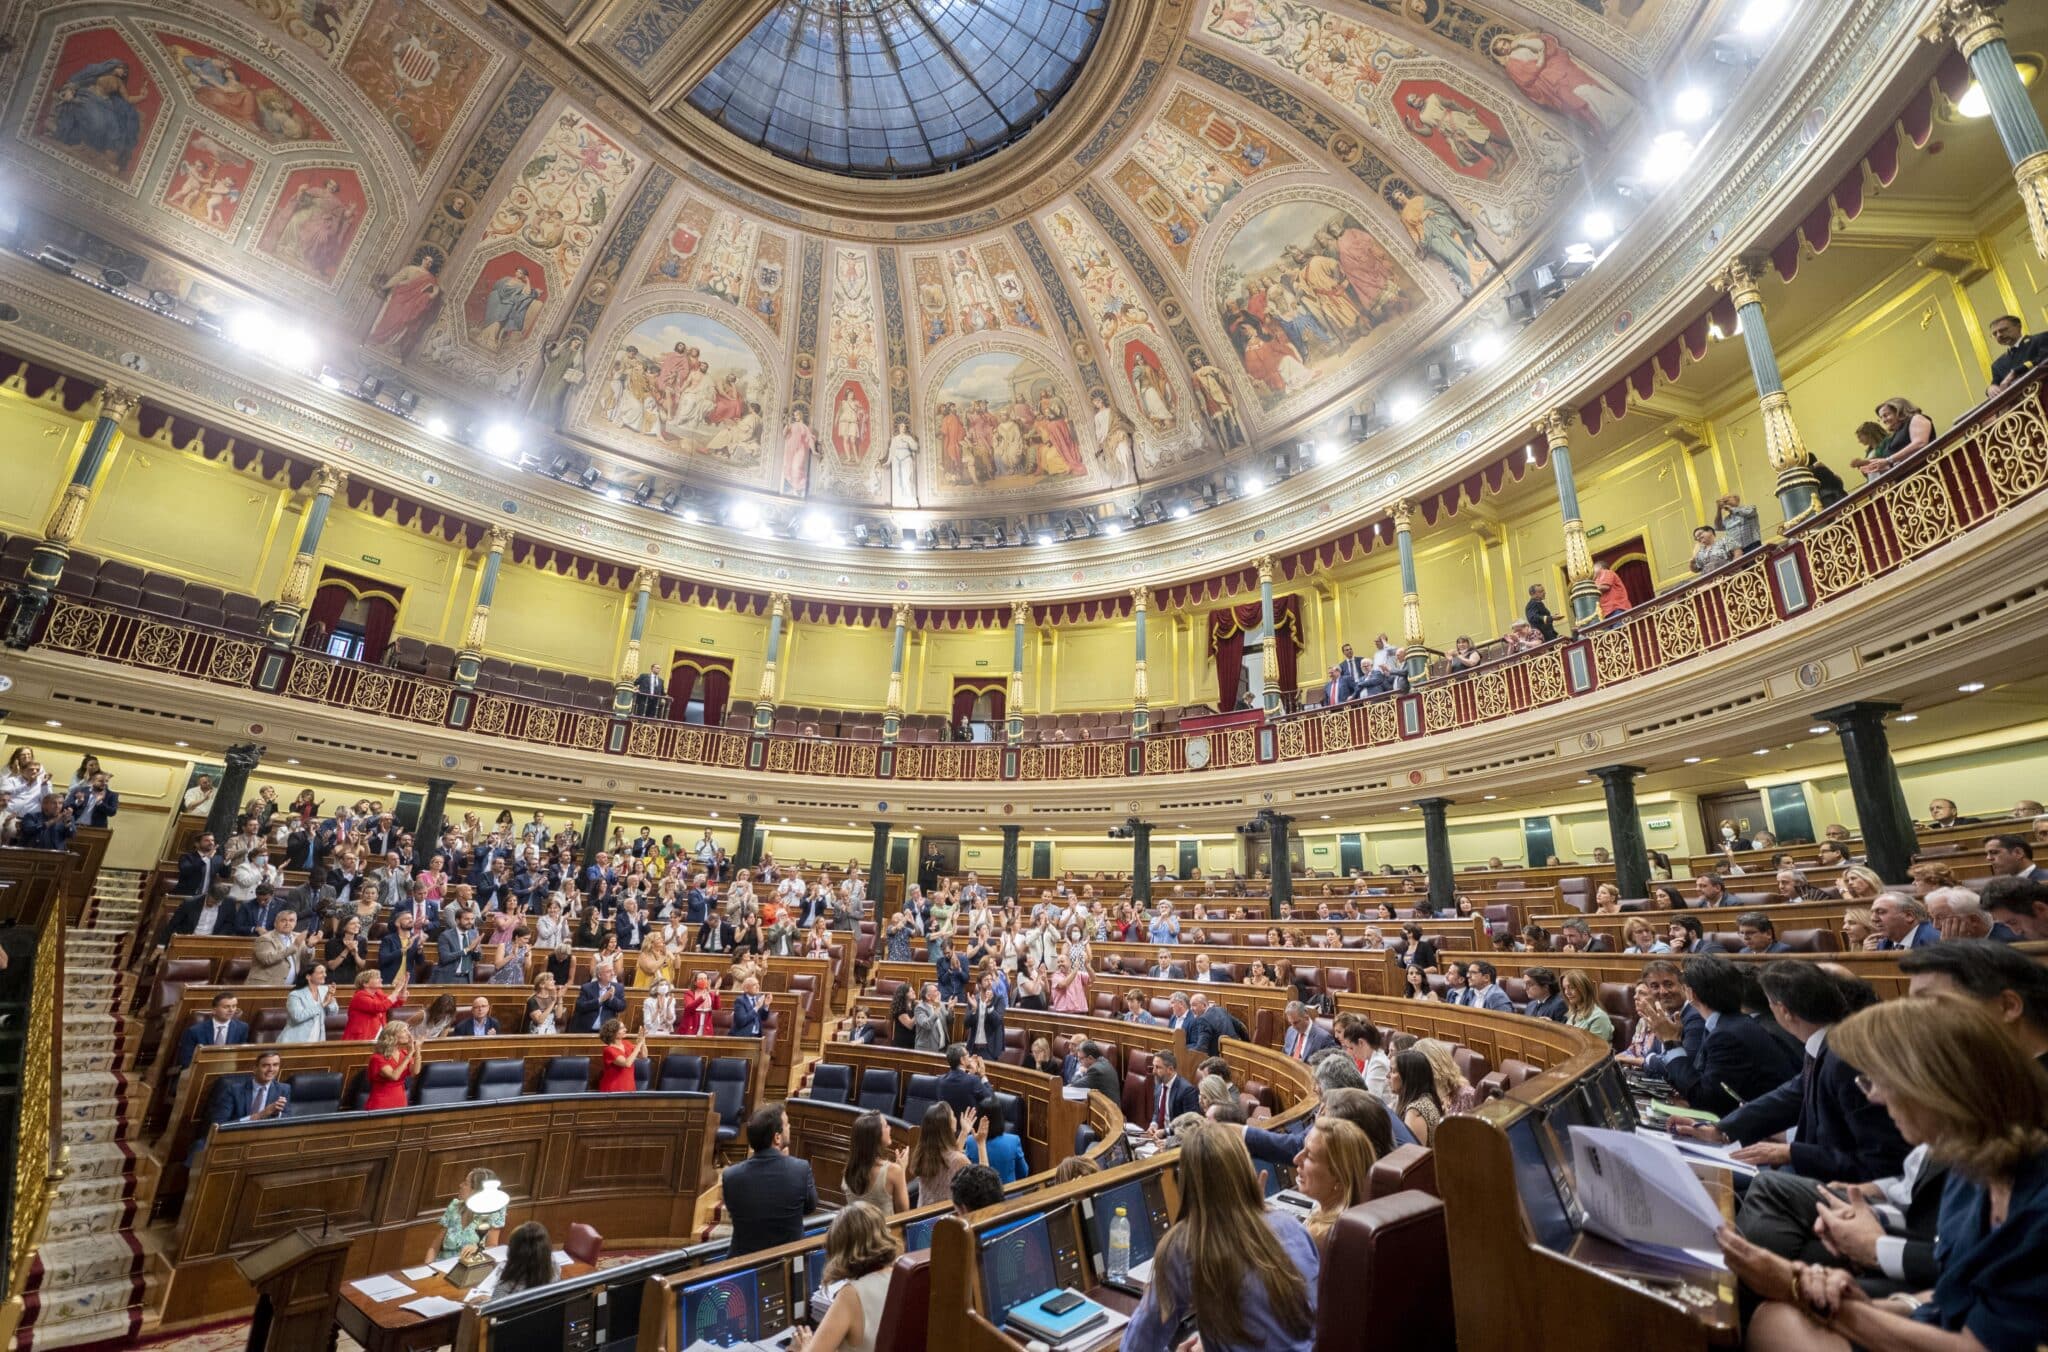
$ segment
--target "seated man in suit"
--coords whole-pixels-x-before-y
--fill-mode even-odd
[[[1557,972],[1549,967],[1536,966],[1524,970],[1523,979],[1529,998],[1522,1012],[1525,1016],[1556,1022],[1564,1022],[1568,1013],[1561,992],[1561,982]]]
[[[1121,1086],[1114,1068],[1109,1064],[1104,1047],[1092,1041],[1084,1041],[1069,1061],[1075,1063],[1067,1070],[1066,1079],[1068,1084],[1102,1092],[1114,1102],[1121,1102]]]
[[[1317,1024],[1312,1013],[1300,1001],[1290,1001],[1283,1012],[1287,1023],[1283,1045],[1285,1053],[1290,1059],[1305,1061],[1323,1048],[1335,1045],[1334,1036]]]
[[[1182,979],[1185,975],[1185,969],[1179,964],[1172,961],[1170,951],[1165,948],[1158,948],[1155,953],[1154,960],[1147,971],[1148,977],[1159,979]]]
[[[616,978],[612,964],[607,960],[596,967],[593,978],[580,988],[568,1031],[580,1033],[596,1032],[607,1018],[623,1018],[626,1006],[625,990]]]
[[[490,1000],[484,996],[477,996],[472,1001],[469,1014],[455,1022],[449,1035],[457,1037],[485,1037],[498,1035],[501,1031],[499,1023],[492,1014]]]
[[[1189,1052],[1199,1057],[1217,1055],[1222,1038],[1240,1036],[1241,1030],[1235,1019],[1222,1006],[1212,1003],[1206,993],[1197,991],[1188,997],[1189,1015],[1184,1025]]]
[[[250,1026],[239,1018],[239,1002],[236,994],[223,992],[214,996],[211,1015],[196,1020],[184,1030],[179,1039],[174,1064],[181,1068],[189,1065],[193,1056],[201,1046],[228,1046],[248,1044],[251,1039]]]
[[[1880,894],[1870,905],[1871,922],[1881,936],[1878,946],[1879,950],[1912,949],[1940,942],[1940,935],[1923,903],[1907,894],[1886,891]]]
[[[1166,1134],[1169,1124],[1183,1113],[1200,1113],[1199,1098],[1196,1086],[1178,1074],[1178,1058],[1169,1048],[1153,1052],[1150,1065],[1152,1083],[1148,1086],[1147,1109],[1143,1124],[1148,1136],[1158,1137]]]
[[[424,982],[428,972],[423,936],[410,912],[401,912],[394,918],[392,925],[379,942],[377,966],[386,984],[394,983],[401,969],[413,982]]]
[[[259,1055],[253,1072],[248,1076],[228,1075],[217,1081],[210,1096],[206,1120],[209,1126],[271,1120],[281,1117],[288,1109],[289,1092],[280,1081],[281,1054],[268,1050]],[[191,1156],[195,1159],[205,1148],[208,1133],[202,1131],[192,1147]]]
[[[1744,912],[1738,919],[1737,928],[1746,952],[1757,954],[1783,953],[1791,951],[1790,946],[1777,938],[1774,922],[1768,915],[1760,911]]]
[[[1875,994],[1809,963],[1765,964],[1758,975],[1778,1026],[1805,1043],[1805,1068],[1776,1089],[1746,1103],[1712,1127],[1681,1122],[1673,1130],[1710,1141],[1739,1141],[1736,1160],[1759,1167],[1780,1166],[1819,1182],[1863,1182],[1897,1172],[1909,1149],[1882,1105],[1872,1103],[1857,1084],[1857,1070],[1827,1049],[1827,1029],[1850,1015],[1852,995],[1866,1004]],[[1767,1139],[1792,1130],[1790,1143]]]
[[[238,909],[230,896],[230,885],[224,881],[214,881],[203,891],[184,897],[173,916],[170,927],[171,935],[192,934],[207,936],[232,934],[236,931]]]
[[[939,1077],[937,1089],[938,1097],[952,1108],[957,1116],[971,1108],[979,1110],[993,1096],[994,1090],[985,1076],[985,1068],[980,1058],[969,1053],[963,1044],[953,1043],[944,1050],[949,1070]]]
[[[727,1257],[737,1257],[802,1239],[804,1218],[820,1208],[811,1164],[787,1154],[786,1117],[781,1104],[768,1104],[756,1109],[746,1124],[745,1134],[751,1153],[748,1159],[727,1167],[722,1174],[723,1204],[731,1220],[732,1230]]]
[[[1475,1007],[1504,1012],[1516,1012],[1513,1003],[1497,982],[1497,969],[1489,961],[1477,960],[1468,965],[1468,987],[1471,997],[1465,1002]]]
[[[731,1036],[759,1037],[763,1035],[765,1017],[770,1005],[769,997],[762,994],[758,977],[748,976],[743,980],[731,1006],[732,1016],[729,1032]]]
[[[1703,1014],[1705,1032],[1696,1055],[1682,1045],[1683,1032],[1679,1022],[1657,1007],[1640,1006],[1654,1035],[1665,1040],[1668,1050],[1647,1059],[1646,1068],[1663,1075],[1691,1106],[1725,1116],[1741,1104],[1762,1097],[1799,1073],[1798,1049],[1743,1012],[1744,979],[1741,970],[1728,959],[1711,954],[1688,958],[1681,973],[1688,1000]]]
[[[250,985],[291,986],[307,959],[304,936],[297,932],[297,912],[290,910],[277,910],[272,928],[255,936],[252,945],[252,959],[246,982]]]
[[[1586,953],[1615,951],[1613,941],[1607,935],[1594,935],[1589,924],[1584,918],[1574,918],[1566,921],[1560,928],[1561,951]]]
[[[88,783],[73,789],[67,797],[65,805],[71,813],[75,825],[83,827],[106,827],[119,810],[119,794],[110,788],[110,775],[102,770],[94,772]]]
[[[1208,953],[1198,953],[1188,979],[1198,984],[1220,984],[1230,979],[1227,971],[1213,963]]]

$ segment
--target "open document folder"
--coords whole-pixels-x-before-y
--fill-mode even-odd
[[[1584,1212],[1584,1228],[1613,1242],[1662,1259],[1725,1269],[1715,1236],[1724,1218],[1684,1155],[1671,1142],[1639,1136],[1632,1132],[1574,1125],[1570,1137],[1578,1202]]]

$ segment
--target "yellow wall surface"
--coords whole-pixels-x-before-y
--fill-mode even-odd
[[[923,648],[914,667],[916,681],[906,681],[906,703],[911,712],[950,712],[955,679],[1007,683],[1013,654],[1012,630],[1007,627],[991,629],[929,630],[912,637]],[[1031,704],[1031,678],[1028,670],[1034,647],[1027,641],[1026,703]]]
[[[643,642],[643,661],[661,666],[665,676],[677,652],[732,658],[735,672],[730,698],[751,700],[757,695],[768,624],[767,618],[692,604],[665,602],[657,598],[652,602]]]
[[[502,566],[490,617],[486,648],[492,655],[545,668],[610,679],[616,677],[623,641],[628,592],[540,569]]]
[[[316,575],[324,565],[386,582],[403,591],[395,633],[453,646],[458,642],[474,595],[475,573],[467,564],[463,547],[361,512],[332,509],[318,549]]]
[[[1956,801],[1960,814],[1989,820],[2006,816],[2020,799],[2040,801],[2048,797],[2048,724],[2037,723],[1998,734],[1893,751],[1909,809],[1917,820],[1926,820],[1930,800],[1940,796]],[[1857,828],[1857,815],[1844,772],[1817,776],[1806,781],[1807,795],[1816,832],[1835,822]]]
[[[192,454],[129,438],[109,460],[76,544],[85,551],[169,571],[231,591],[253,593],[279,535],[287,493]]]
[[[0,528],[12,533],[25,532],[40,534],[76,459],[88,424],[65,412],[60,403],[31,400],[16,390],[0,388],[0,473],[4,473],[8,492],[0,495]]]
[[[1135,635],[1131,621],[1062,629],[1058,635],[1053,707],[1059,710],[1129,709],[1133,690]]]
[[[885,706],[890,667],[893,630],[891,626],[859,627],[818,624],[791,625],[786,658],[781,667],[782,703],[831,709],[880,710]]]

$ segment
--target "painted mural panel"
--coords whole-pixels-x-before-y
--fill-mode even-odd
[[[1318,195],[1261,207],[1237,224],[1225,247],[1212,286],[1218,321],[1258,401],[1270,411],[1344,369],[1372,347],[1374,333],[1420,305],[1426,293],[1354,213]]]
[[[877,371],[876,351],[875,304],[869,261],[865,254],[857,250],[840,248],[834,252],[831,319],[828,336],[829,369],[872,373]]]
[[[71,32],[60,41],[46,70],[44,90],[30,117],[27,135],[63,158],[124,189],[133,187],[161,124],[165,91],[124,35],[110,25]]]
[[[1457,216],[1446,202],[1398,178],[1387,181],[1382,194],[1413,241],[1416,257],[1427,261],[1448,275],[1462,296],[1470,296],[1476,286],[1494,271],[1494,265],[1481,246],[1475,230]]]
[[[1295,155],[1233,114],[1185,90],[1177,90],[1156,118],[1141,128],[1131,143],[1131,153],[1112,171],[1112,179],[1145,219],[1177,265],[1184,270],[1201,226],[1215,219],[1254,175],[1299,163]]]
[[[773,379],[766,353],[718,318],[698,310],[660,310],[636,321],[615,339],[613,349],[599,365],[601,380],[586,396],[584,424],[624,444],[682,452],[697,462],[751,477],[763,468],[765,427],[773,404]]]
[[[294,93],[253,64],[186,34],[161,30],[154,35],[171,62],[175,75],[195,105],[271,144],[334,141],[331,131]]]
[[[1079,485],[1090,475],[1070,389],[1049,363],[1035,355],[1005,348],[987,348],[962,355],[934,382],[927,400],[927,446],[932,452],[931,480],[941,496],[961,496],[967,493],[1009,493]]]
[[[1520,6],[1560,33],[1593,44],[1628,69],[1639,74],[1648,73],[1654,65],[1678,41],[1692,15],[1701,8],[1703,0],[1520,0]],[[1447,0],[1420,0],[1433,8],[1441,7]]]
[[[497,60],[487,46],[425,0],[370,0],[370,6],[340,65],[342,73],[384,117],[403,142],[415,171],[423,173],[435,160],[450,134],[456,129]]]
[[[380,295],[379,307],[365,341],[368,345],[402,358],[409,352],[440,311],[442,293],[439,274],[445,260],[437,249],[429,247],[420,250],[408,262],[375,283]]]
[[[689,281],[698,253],[714,222],[715,213],[710,204],[691,198],[680,208],[663,244],[656,252],[649,266],[646,281],[685,283]]]
[[[302,42],[324,55],[337,50],[362,5],[362,0],[238,0],[242,7],[271,22],[295,40]]]
[[[296,168],[283,179],[255,246],[255,251],[328,286],[339,276],[371,209],[356,171],[339,165]]]
[[[251,194],[258,169],[256,160],[206,129],[194,127],[187,130],[158,203],[179,217],[221,238],[231,240]]]
[[[1042,333],[1043,325],[1029,289],[1008,245],[1000,240],[979,245],[976,251],[988,277],[994,285],[1003,325]]]

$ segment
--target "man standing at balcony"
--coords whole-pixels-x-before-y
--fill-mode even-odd
[[[1362,689],[1368,666],[1366,660],[1356,655],[1351,644],[1347,643],[1341,646],[1342,659],[1336,669],[1336,678],[1339,684],[1338,701],[1343,702],[1356,698]]]
[[[1525,607],[1525,622],[1539,634],[1544,641],[1553,641],[1558,637],[1554,620],[1545,603],[1545,588],[1541,583],[1530,585],[1528,592],[1529,599]]]
[[[1989,327],[1990,336],[2004,351],[1992,361],[1991,382],[1985,393],[1987,398],[1995,396],[2014,384],[2034,368],[2048,361],[2048,333],[2025,335],[2023,322],[2018,316],[2004,315],[1991,320]]]
[[[656,717],[663,715],[662,701],[667,689],[657,667],[650,666],[647,671],[635,679],[634,686],[633,713],[637,717]]]

